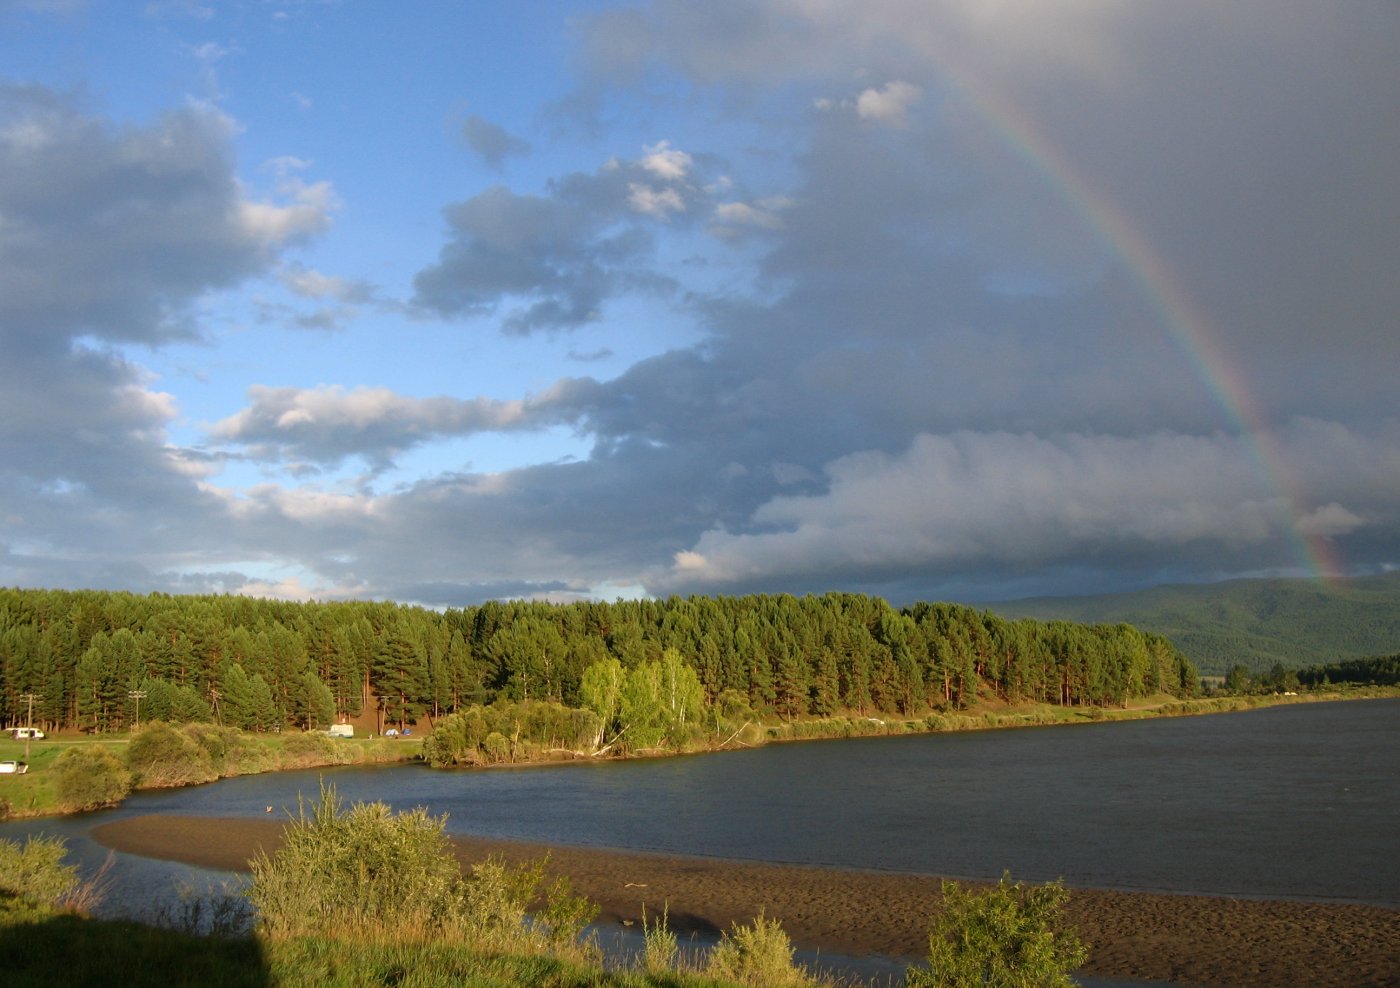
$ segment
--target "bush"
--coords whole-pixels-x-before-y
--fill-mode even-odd
[[[508,738],[496,731],[492,731],[483,739],[482,748],[487,759],[492,762],[500,762],[507,761],[511,756],[511,744]]]
[[[151,721],[142,726],[132,738],[127,750],[127,763],[133,774],[133,782],[137,787],[154,788],[180,786],[211,781],[219,777],[209,752],[189,736],[162,721]]]
[[[396,815],[384,803],[358,804],[344,811],[332,787],[323,787],[320,802],[309,814],[303,805],[299,819],[288,829],[284,846],[271,857],[262,852],[252,862],[252,884],[247,895],[259,912],[261,929],[273,937],[335,932],[386,931],[399,927],[438,927],[453,912],[459,898],[460,872],[448,849],[443,831],[444,819],[432,817],[422,808]]]
[[[596,906],[571,894],[567,880],[559,880],[547,891],[544,908],[531,918],[527,913],[544,875],[546,860],[513,867],[493,857],[473,866],[471,878],[464,878],[443,834],[444,818],[431,817],[421,808],[396,815],[383,803],[357,804],[345,811],[332,788],[323,787],[320,802],[309,813],[304,806],[275,856],[259,855],[252,863],[252,883],[246,895],[258,912],[261,931],[275,942],[303,936],[422,942],[463,939],[479,947],[561,952],[574,948],[584,927],[596,916]]]
[[[761,988],[782,988],[786,986],[802,986],[810,983],[808,976],[793,963],[793,949],[787,935],[777,920],[768,921],[761,913],[749,926],[734,924],[711,951],[705,972],[711,976]]]
[[[105,744],[93,743],[70,748],[62,753],[54,762],[58,800],[63,809],[69,811],[89,810],[117,804],[131,791],[131,776],[119,758]]]
[[[22,847],[18,842],[0,839],[0,891],[51,906],[61,905],[78,885],[76,866],[62,864],[67,850],[63,840],[57,837],[29,836]]]
[[[293,732],[284,735],[282,739],[283,750],[290,765],[309,765],[343,764],[349,760],[353,749],[338,743],[326,734],[319,732]]]
[[[648,921],[643,908],[642,922],[644,937],[644,949],[642,957],[642,969],[650,975],[659,976],[675,970],[679,956],[679,947],[677,935],[669,928],[668,907],[657,920]]]
[[[205,723],[191,723],[183,726],[182,733],[201,748],[209,759],[212,770],[222,775],[227,767],[230,744],[229,737],[237,733],[232,730]]]
[[[944,909],[931,928],[928,968],[910,968],[905,981],[909,988],[1074,988],[1069,972],[1083,964],[1088,951],[1074,932],[1063,927],[1062,912],[1069,895],[1060,882],[1028,887],[1011,881],[1005,874],[995,887],[982,891],[967,891],[954,882],[942,882]]]

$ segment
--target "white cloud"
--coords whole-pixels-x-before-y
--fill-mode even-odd
[[[922,99],[922,90],[913,84],[895,80],[878,89],[872,88],[862,91],[856,99],[855,107],[858,117],[896,126],[907,126],[909,110]]]
[[[755,203],[739,202],[726,202],[715,206],[712,230],[720,236],[736,236],[745,230],[776,231],[784,229],[784,222],[781,212],[792,205],[792,201],[784,197],[772,197]]]
[[[250,406],[210,427],[210,436],[218,441],[245,445],[252,457],[266,460],[331,462],[359,454],[382,466],[396,453],[439,437],[471,435],[475,433],[540,429],[577,420],[598,388],[590,378],[562,379],[538,394],[514,400],[405,397],[387,388],[324,386],[307,389],[256,385],[249,389]]]
[[[312,299],[332,299],[343,302],[355,302],[366,301],[372,293],[368,285],[336,276],[327,275],[299,263],[291,263],[284,266],[279,275],[283,284],[294,293],[302,297]]]
[[[1304,536],[1329,538],[1349,534],[1362,527],[1365,523],[1362,518],[1336,502],[1331,502],[1313,510],[1298,520],[1298,529]]]
[[[672,188],[659,189],[640,183],[629,183],[629,203],[634,211],[664,220],[670,214],[684,212],[686,208],[684,200],[679,192]]]
[[[656,144],[644,147],[644,155],[639,164],[646,170],[664,181],[679,182],[685,179],[693,164],[693,159],[690,154],[670,146],[669,141],[663,140]]]
[[[237,204],[237,221],[248,235],[268,247],[275,248],[304,240],[326,231],[331,226],[331,213],[340,206],[331,183],[324,181],[306,184],[295,178],[288,178],[278,183],[278,192],[290,202],[280,203],[243,200]]]
[[[863,452],[843,457],[827,465],[828,490],[820,495],[774,497],[754,512],[746,533],[714,528],[676,556],[664,589],[800,579],[827,572],[851,574],[887,569],[955,571],[961,565],[1016,567],[1061,565],[1091,557],[1104,562],[1149,551],[1164,559],[1211,550],[1223,557],[1283,541],[1290,526],[1307,535],[1344,536],[1362,525],[1361,516],[1333,502],[1294,520],[1287,499],[1269,484],[1253,464],[1248,441],[1233,437],[1160,434],[1136,437],[1078,434],[1044,437],[1025,434],[964,432],[947,436],[919,435],[904,453]],[[1375,498],[1378,479],[1358,471],[1349,480],[1354,496]],[[1310,430],[1301,427],[1290,434],[1290,454],[1306,457]],[[1356,438],[1375,453],[1395,458],[1388,440]]]

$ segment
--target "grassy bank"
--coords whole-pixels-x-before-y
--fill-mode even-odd
[[[907,718],[853,715],[761,725],[743,735],[743,743],[751,745],[755,740],[775,742],[1001,729],[1109,722],[1236,712],[1292,704],[1372,698],[1400,698],[1400,687],[1339,687],[1324,691],[1282,694],[1223,696],[1182,699],[1166,694],[1144,698],[1119,707],[1069,707],[1047,704],[989,704],[959,712],[934,713],[918,718]]]
[[[244,775],[327,766],[387,763],[418,760],[421,743],[416,739],[331,738],[319,732],[294,732],[255,734],[200,725],[204,756],[177,753],[163,771],[151,771],[150,764],[131,766],[132,740],[143,732],[91,737],[56,737],[27,743],[28,772],[22,775],[0,775],[0,819],[52,815],[86,809],[65,800],[60,781],[59,758],[76,748],[107,751],[132,773],[129,787],[138,790],[200,783]],[[26,742],[0,737],[0,760],[26,760]]]

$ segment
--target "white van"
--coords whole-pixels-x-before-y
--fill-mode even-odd
[[[26,727],[16,727],[8,730],[14,740],[24,740],[29,739],[36,740],[45,738],[45,734],[40,728]]]

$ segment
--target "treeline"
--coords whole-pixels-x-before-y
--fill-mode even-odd
[[[1324,665],[1317,665],[1298,671],[1297,678],[1301,684],[1311,688],[1341,684],[1364,685],[1400,685],[1400,653],[1392,655],[1345,661]]]
[[[1191,695],[1197,684],[1196,669],[1167,639],[1123,625],[1084,626],[1058,621],[1011,620],[960,605],[922,603],[897,610],[881,599],[861,595],[700,597],[582,603],[496,602],[442,612],[383,602],[294,603],[239,597],[0,589],[0,700],[7,723],[100,731],[127,730],[136,720],[209,721],[250,730],[324,726],[336,718],[376,714],[382,725],[403,725],[498,701],[539,701],[583,708],[585,672],[609,659],[629,673],[674,651],[694,674],[706,706],[736,695],[761,714],[791,720],[808,716],[963,709],[982,698],[1102,706],[1156,692]]]

